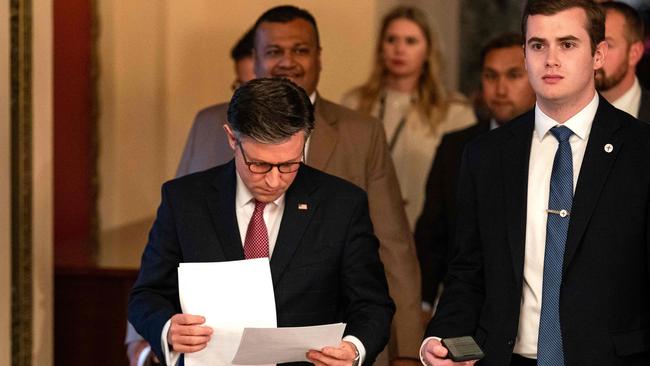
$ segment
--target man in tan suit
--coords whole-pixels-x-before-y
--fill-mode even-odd
[[[386,271],[390,292],[397,306],[390,346],[390,358],[397,364],[405,364],[412,360],[419,363],[418,352],[423,331],[420,319],[420,283],[419,270],[412,237],[406,219],[392,161],[389,155],[382,126],[377,121],[322,98],[316,91],[321,67],[319,38],[315,20],[307,11],[291,6],[281,6],[269,10],[258,19],[255,26],[255,68],[257,77],[287,77],[303,88],[315,104],[316,121],[314,130],[306,146],[306,164],[350,181],[366,190],[369,197],[370,215],[374,225],[374,230],[380,241],[380,255]],[[226,121],[227,103],[206,108],[197,115],[178,170],[182,175],[205,169],[229,160],[233,154],[223,154],[223,147],[227,146],[222,126]]]

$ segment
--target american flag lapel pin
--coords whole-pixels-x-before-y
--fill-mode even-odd
[[[308,210],[308,205],[305,203],[299,203],[298,205],[298,209],[301,210]]]

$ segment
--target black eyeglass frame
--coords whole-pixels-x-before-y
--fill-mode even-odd
[[[301,157],[301,161],[277,163],[277,164],[265,162],[249,161],[244,150],[242,145],[241,140],[237,139],[236,144],[239,148],[242,154],[244,162],[248,167],[250,172],[257,174],[265,174],[271,171],[275,166],[279,172],[284,174],[296,172],[299,168],[302,161],[304,157],[304,145]]]

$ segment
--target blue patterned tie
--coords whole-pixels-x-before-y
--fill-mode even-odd
[[[553,163],[550,186],[546,240],[543,273],[542,303],[539,329],[538,348],[538,366],[564,366],[563,346],[559,312],[560,291],[561,287],[563,262],[573,196],[573,172],[572,153],[569,139],[573,132],[565,126],[556,126],[549,131],[558,140],[559,144]]]

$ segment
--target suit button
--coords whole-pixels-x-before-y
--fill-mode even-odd
[[[514,341],[513,339],[509,339],[508,341],[507,339],[507,344],[509,347],[513,347],[515,342]]]

